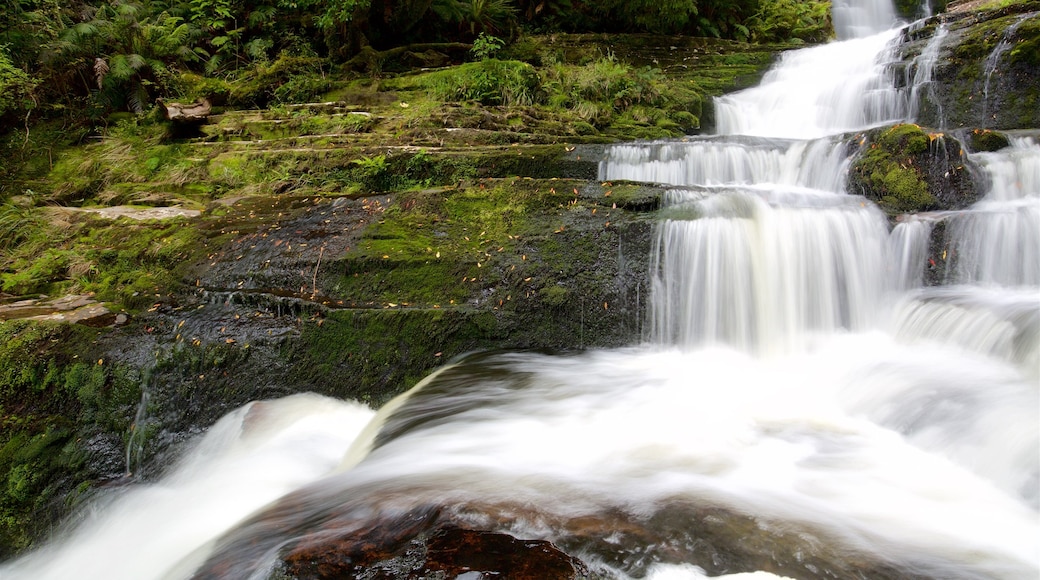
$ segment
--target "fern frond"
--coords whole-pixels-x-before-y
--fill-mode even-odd
[[[99,90],[103,87],[104,80],[110,71],[110,68],[107,62],[102,58],[95,58],[95,60],[93,67],[96,83]]]

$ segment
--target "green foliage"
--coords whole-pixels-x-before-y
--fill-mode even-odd
[[[921,163],[919,159],[915,162],[915,157],[929,150],[930,137],[918,126],[913,124],[900,124],[884,130],[854,162],[850,172],[867,190],[865,194],[881,204],[887,211],[897,213],[917,212],[936,208],[938,201],[931,193],[919,167]]]
[[[34,107],[33,95],[37,82],[23,70],[12,63],[7,53],[6,47],[0,46],[0,118],[9,113],[19,113]]]
[[[603,16],[617,22],[628,23],[643,31],[662,34],[674,34],[685,30],[698,14],[698,2],[694,0],[606,0],[594,4],[594,9]]]
[[[55,508],[61,506],[60,497],[74,498],[73,490],[81,485],[87,487],[100,476],[111,477],[111,473],[99,474],[88,461],[87,442],[98,433],[123,434],[129,430],[140,395],[141,376],[133,369],[101,359],[93,347],[99,331],[75,325],[21,322],[0,322],[0,558],[11,555],[6,551],[21,549],[48,530],[56,518]]]
[[[488,105],[531,105],[539,98],[539,76],[532,65],[516,61],[503,61],[495,59],[489,59],[476,63],[468,63],[452,69],[435,73],[428,78],[431,90],[435,97],[445,101],[474,101]]]
[[[325,70],[326,63],[323,59],[312,56],[292,56],[284,54],[270,64],[261,64],[242,71],[234,77],[228,99],[230,104],[241,107],[264,107],[272,103],[295,103],[312,101],[331,86]]]
[[[443,21],[454,23],[471,35],[490,33],[509,33],[515,24],[517,11],[511,0],[433,0],[431,10]]]
[[[40,243],[45,243],[47,236],[45,229],[45,223],[38,210],[10,203],[5,203],[0,206],[0,254],[10,252],[22,244],[26,244],[34,240]]]
[[[166,84],[171,76],[167,66],[198,61],[199,55],[191,46],[191,27],[180,18],[164,12],[151,16],[143,6],[128,1],[102,5],[93,11],[89,19],[65,29],[49,48],[47,62],[51,67],[67,67],[77,70],[86,85],[79,88],[90,93],[93,106],[101,113],[113,110],[128,110],[142,114],[157,95],[167,92]]]
[[[627,127],[638,137],[650,138],[680,134],[698,125],[697,116],[689,109],[694,108],[699,111],[699,95],[683,87],[672,87],[665,83],[659,70],[647,67],[637,68],[607,56],[581,66],[554,63],[541,69],[542,85],[548,94],[547,102],[550,106],[569,110],[579,119],[599,128],[615,125]],[[669,111],[650,111],[668,101],[671,106]],[[641,131],[635,127],[646,127],[647,131]]]
[[[495,57],[498,52],[502,49],[505,44],[503,40],[497,37],[481,32],[479,36],[474,40],[472,48],[470,52],[476,60],[486,60]]]
[[[808,42],[823,42],[834,33],[830,12],[830,2],[821,0],[802,1],[798,0],[763,0],[760,9],[747,23],[751,38],[758,42],[787,42],[791,41]]]

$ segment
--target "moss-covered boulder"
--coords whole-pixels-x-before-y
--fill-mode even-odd
[[[863,133],[859,138],[860,149],[849,171],[848,188],[850,192],[862,195],[874,201],[890,214],[913,213],[932,210],[963,208],[975,202],[978,194],[972,174],[968,169],[966,155],[959,141],[941,133],[931,133],[914,124],[900,124]]]
[[[968,144],[972,152],[994,152],[1009,146],[1010,140],[1006,134],[998,131],[994,131],[986,129],[974,129],[968,135]]]

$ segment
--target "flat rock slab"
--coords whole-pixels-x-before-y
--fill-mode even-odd
[[[201,211],[175,207],[153,207],[143,208],[127,206],[114,206],[101,208],[62,208],[62,211],[68,211],[84,213],[92,213],[105,218],[114,219],[122,217],[138,220],[159,220],[186,217],[192,218],[201,215]]]
[[[93,297],[85,295],[71,295],[53,299],[45,297],[21,300],[7,304],[0,305],[0,320],[13,320],[18,319],[29,320],[66,322],[84,324],[90,326],[106,326],[115,322],[116,316],[105,306],[97,302]]]

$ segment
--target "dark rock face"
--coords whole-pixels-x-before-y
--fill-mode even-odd
[[[1040,64],[1038,45],[1040,34],[1040,2],[1029,1],[989,11],[969,11],[937,16],[921,32],[931,30],[944,20],[950,32],[943,43],[933,74],[935,89],[923,107],[919,122],[927,126],[984,128],[1006,130],[1040,125],[1040,78],[1036,73]],[[922,45],[927,39],[917,41]]]

